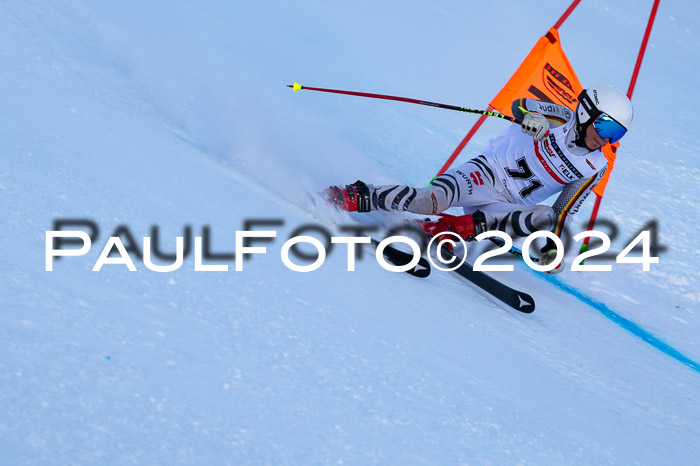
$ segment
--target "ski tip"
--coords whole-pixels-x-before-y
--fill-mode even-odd
[[[518,305],[517,310],[524,313],[530,313],[534,312],[535,308],[535,304],[534,300],[531,296],[524,293],[518,293],[519,304]]]
[[[304,88],[298,83],[296,82],[295,81],[293,85],[287,85],[287,87],[291,87],[293,90],[295,92]]]
[[[430,264],[425,258],[421,258],[418,264],[411,270],[407,271],[410,275],[420,278],[426,278],[430,275],[431,271]]]

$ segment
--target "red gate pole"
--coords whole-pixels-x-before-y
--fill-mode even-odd
[[[581,0],[574,0],[572,3],[564,13],[553,27],[553,28],[558,30],[559,28],[578,5],[579,4]]]
[[[655,0],[645,32],[638,56],[638,57],[628,90],[627,95],[631,100],[641,65],[644,56],[648,41],[655,18],[660,0]]]
[[[634,90],[645,52],[660,0],[655,0],[650,15],[634,69],[628,89],[627,93],[627,97],[631,100]],[[602,196],[597,196],[588,226],[587,230],[592,230],[594,227],[600,205],[602,201]],[[590,237],[586,237],[582,246],[582,252],[588,248]]]

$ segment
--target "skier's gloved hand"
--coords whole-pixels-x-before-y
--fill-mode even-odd
[[[545,266],[553,263],[556,258],[557,254],[557,249],[551,249],[546,252],[543,255],[538,261],[538,265]],[[557,267],[549,271],[543,272],[544,273],[550,275],[558,274],[562,272],[564,268],[564,261],[562,260]]]
[[[523,133],[525,133],[533,137],[537,141],[541,141],[545,136],[549,128],[549,123],[543,115],[537,112],[529,112],[524,117],[521,125]]]

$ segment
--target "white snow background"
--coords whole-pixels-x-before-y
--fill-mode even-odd
[[[473,115],[402,103],[290,90],[290,83],[398,95],[471,107],[485,107],[535,43],[566,9],[570,1],[432,2],[324,2],[130,1],[112,2],[5,0],[0,5],[0,462],[4,464],[605,464],[698,464],[700,450],[700,282],[697,234],[700,177],[697,74],[700,69],[700,4],[690,1],[662,2],[634,95],[635,125],[625,138],[599,215],[620,227],[612,249],[619,252],[645,223],[657,218],[661,243],[668,248],[648,273],[635,264],[615,264],[612,272],[566,273],[548,282],[521,264],[497,277],[533,295],[538,307],[532,315],[519,314],[454,275],[436,272],[424,280],[385,271],[369,256],[348,273],[344,251],[336,247],[318,272],[293,273],[280,262],[280,246],[295,228],[331,216],[335,224],[352,221],[308,206],[308,195],[331,185],[354,182],[427,184],[477,118]],[[560,29],[562,43],[584,86],[604,81],[626,91],[652,1],[583,1]],[[119,264],[91,271],[110,233],[125,224],[138,241],[159,225],[162,249],[171,252],[187,224],[197,236],[209,224],[215,252],[232,252],[245,219],[283,219],[277,238],[236,273],[233,260],[227,272],[195,272],[191,254],[178,272],[157,274],[136,260],[136,273]],[[91,218],[101,229],[89,255],[57,260],[53,272],[45,272],[45,233],[56,219]],[[457,161],[472,157],[508,123],[488,121]],[[590,199],[574,223],[584,230],[593,203]]]

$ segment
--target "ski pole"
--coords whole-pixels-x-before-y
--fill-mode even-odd
[[[295,92],[302,89],[316,91],[356,96],[379,99],[399,101],[457,111],[496,117],[515,123],[521,123],[521,121],[507,115],[495,111],[483,110],[462,107],[403,97],[369,93],[333,89],[319,88],[303,86],[296,82],[292,85],[286,86],[292,88]]]

